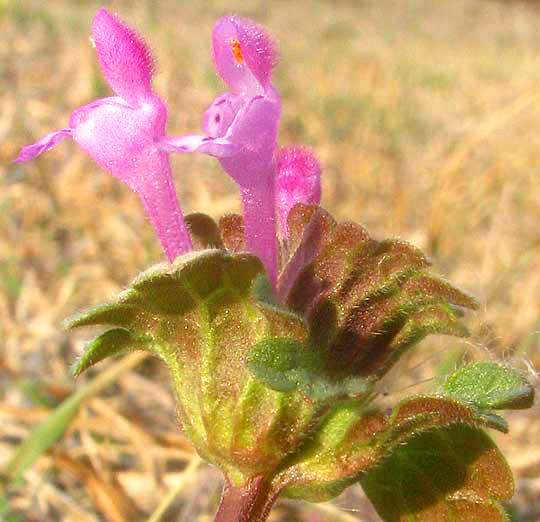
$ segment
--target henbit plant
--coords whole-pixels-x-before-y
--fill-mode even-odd
[[[320,167],[312,153],[303,148],[277,150],[280,98],[269,77],[277,56],[269,36],[251,21],[229,16],[217,21],[213,35],[214,57],[218,71],[233,92],[219,96],[204,115],[205,136],[166,137],[165,130],[166,106],[150,91],[151,57],[141,39],[114,16],[100,8],[93,24],[93,38],[105,76],[118,97],[102,99],[74,112],[68,129],[63,129],[22,150],[18,161],[30,159],[70,135],[101,165],[140,194],[171,263],[162,263],[143,272],[112,302],[68,318],[66,326],[108,325],[113,326],[93,340],[73,369],[76,375],[109,356],[142,349],[162,358],[170,369],[182,428],[202,457],[224,471],[225,484],[216,522],[263,522],[279,495],[316,502],[333,498],[358,481],[385,521],[507,521],[501,502],[512,497],[514,484],[506,461],[484,428],[507,432],[507,423],[495,410],[531,407],[535,391],[519,371],[496,362],[480,362],[458,368],[432,394],[407,397],[387,412],[376,406],[378,382],[405,352],[429,334],[468,335],[460,320],[463,309],[476,309],[475,300],[429,272],[430,263],[418,249],[400,240],[375,240],[357,223],[338,223],[320,206]],[[182,217],[172,186],[167,153],[199,151],[215,156],[238,184],[243,197],[244,215],[228,215],[216,222],[202,213]]]

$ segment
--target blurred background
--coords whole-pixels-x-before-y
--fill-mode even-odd
[[[313,147],[324,168],[323,205],[339,219],[362,222],[376,238],[400,237],[422,248],[432,257],[435,271],[480,299],[481,309],[467,318],[471,339],[428,338],[404,363],[405,375],[393,373],[384,390],[392,403],[401,395],[429,389],[432,377],[461,356],[507,359],[532,376],[540,361],[540,1],[429,0],[187,1],[0,0],[0,343],[0,469],[17,446],[57,403],[97,374],[95,370],[75,381],[68,370],[92,332],[65,333],[59,322],[78,309],[109,300],[141,270],[164,257],[136,196],[98,167],[70,140],[29,164],[12,165],[20,147],[66,125],[72,109],[109,94],[89,40],[91,22],[98,6],[104,4],[145,35],[159,63],[154,88],[169,103],[169,134],[199,133],[203,111],[224,88],[212,65],[210,35],[215,18],[233,12],[264,24],[278,42],[281,59],[273,78],[284,99],[279,144],[306,144]],[[164,521],[211,521],[221,492],[219,474],[198,461],[178,430],[167,375],[159,363],[147,358],[85,404],[61,440],[39,458],[20,484],[0,496],[0,521],[145,521],[172,487],[179,491]],[[516,521],[540,521],[540,422],[537,409],[510,415],[511,435],[496,437],[517,475],[517,494],[510,509]],[[185,212],[202,211],[216,217],[240,209],[237,191],[214,159],[202,156],[176,155],[172,157],[176,185]],[[271,521],[378,521],[357,487],[332,503],[317,506],[281,501]]]

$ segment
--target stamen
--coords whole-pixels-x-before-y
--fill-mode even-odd
[[[241,48],[240,43],[237,39],[233,38],[230,38],[229,43],[231,47],[232,53],[236,62],[238,65],[243,64],[244,60],[243,55]]]

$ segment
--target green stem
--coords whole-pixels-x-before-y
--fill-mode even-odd
[[[220,505],[217,513],[214,522],[265,522],[270,514],[271,509],[279,494],[279,491],[273,490],[267,483],[262,476],[253,479],[243,486],[239,488],[226,481],[223,491]]]

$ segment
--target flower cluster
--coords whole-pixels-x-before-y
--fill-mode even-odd
[[[170,136],[166,134],[167,106],[151,89],[154,62],[150,50],[142,39],[115,16],[102,7],[96,15],[92,28],[92,38],[104,76],[116,96],[99,99],[75,110],[69,119],[69,127],[50,133],[37,142],[22,149],[16,161],[23,162],[34,158],[70,136],[102,167],[127,185],[138,194],[170,261],[192,249],[192,241],[176,196],[170,168],[169,153],[201,152],[218,158],[223,168],[239,186],[243,200],[245,245],[247,251],[257,255],[265,266],[269,279],[275,287],[279,266],[276,215],[283,237],[287,236],[286,217],[295,203],[320,203],[320,166],[309,149],[298,147],[277,150],[277,135],[281,110],[280,95],[271,82],[271,73],[278,60],[274,43],[261,27],[249,20],[231,16],[221,18],[215,25],[212,38],[215,64],[218,72],[230,90],[216,98],[203,116],[204,135]]]

